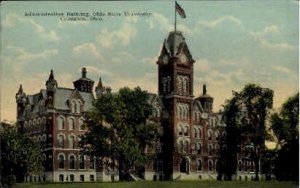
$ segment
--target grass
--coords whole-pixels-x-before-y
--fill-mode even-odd
[[[231,188],[233,187],[246,188],[296,188],[299,186],[298,182],[290,182],[268,181],[260,181],[256,182],[252,181],[245,182],[245,181],[190,181],[173,181],[165,182],[144,181],[140,182],[127,182],[105,183],[26,183],[16,184],[15,188],[75,188],[79,187],[82,188]]]

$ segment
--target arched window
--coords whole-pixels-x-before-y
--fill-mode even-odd
[[[209,160],[208,165],[208,170],[211,171],[213,170],[213,164],[211,160]]]
[[[73,182],[74,182],[74,175],[72,173],[70,176],[70,181]]]
[[[74,113],[76,112],[76,102],[73,100],[71,104],[71,112]]]
[[[208,130],[208,140],[212,140],[212,134],[210,130]]]
[[[79,119],[78,125],[79,129],[80,130],[84,130],[84,126],[83,119]]]
[[[74,120],[75,119],[71,118],[69,120],[69,130],[74,130],[75,129]]]
[[[198,128],[198,134],[199,132],[198,138],[202,138],[202,132],[200,128]]]
[[[63,135],[59,135],[58,138],[58,145],[60,148],[64,148],[64,136]]]
[[[208,151],[209,155],[212,155],[213,154],[213,150],[212,145],[209,145],[208,147]]]
[[[195,127],[193,130],[194,130],[194,138],[197,138],[198,136],[198,131]]]
[[[74,149],[75,147],[75,136],[71,135],[69,138],[69,148]]]
[[[80,107],[81,109],[81,103],[78,99],[76,102],[76,113],[80,113],[81,112]]]
[[[183,82],[182,84],[183,81],[181,76],[178,76],[177,79],[178,87],[177,85],[178,89],[178,94],[180,94],[181,96],[182,92],[182,88],[183,90],[182,86]]]
[[[197,171],[201,171],[202,169],[202,164],[201,159],[198,159],[197,162]]]
[[[219,155],[220,148],[218,144],[216,145],[215,146],[215,150],[217,155]]]
[[[240,160],[238,163],[238,167],[239,171],[242,171],[242,162]]]
[[[79,160],[80,165],[79,163],[80,166],[80,169],[84,169],[84,156],[82,155],[80,155]]]
[[[184,150],[184,145],[182,140],[180,141],[179,142],[179,151],[182,153]]]
[[[63,130],[65,128],[64,123],[64,118],[62,117],[58,117],[57,121],[58,125],[58,130]]]
[[[197,154],[201,154],[201,144],[200,143],[196,143],[195,146],[196,152]]]
[[[215,139],[218,140],[219,140],[219,139],[220,134],[218,130],[216,133],[215,131]]]
[[[59,168],[62,169],[64,168],[64,157],[61,153],[58,157]]]
[[[182,125],[179,125],[178,128],[178,133],[180,136],[183,135],[183,130]]]
[[[61,174],[59,176],[59,181],[62,182],[64,181],[64,176],[65,175]]]
[[[90,156],[90,169],[94,169],[95,168],[95,164],[94,157],[92,156]]]
[[[71,169],[75,169],[75,156],[73,155],[71,155],[69,161],[70,159],[69,164],[69,168]]]
[[[186,153],[189,153],[189,143],[190,142],[186,141],[184,143],[184,149]]]

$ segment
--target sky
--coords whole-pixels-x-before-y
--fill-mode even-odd
[[[101,76],[103,84],[112,88],[113,92],[125,86],[132,88],[138,86],[152,93],[157,93],[157,67],[156,63],[163,42],[169,32],[174,30],[174,1],[89,1],[61,2],[57,1],[47,2],[12,2],[1,2],[1,49],[0,54],[1,62],[0,66],[1,110],[1,121],[16,121],[16,110],[15,95],[21,83],[26,94],[34,94],[45,88],[45,83],[52,68],[59,87],[73,87],[73,82],[81,77],[81,67],[87,67],[87,76],[95,81],[95,86]],[[202,92],[202,85],[206,83],[208,94],[214,97],[214,111],[221,109],[226,100],[231,98],[233,90],[240,91],[246,83],[255,83],[274,90],[274,108],[278,109],[287,98],[297,93],[299,89],[298,79],[299,69],[299,8],[298,1],[252,1],[177,1],[186,12],[186,20],[177,15],[177,30],[182,31],[194,60],[194,97],[199,96]],[[24,16],[30,12],[35,13],[54,12],[67,14],[67,12],[90,13],[90,17],[83,17],[87,20],[75,21],[65,20],[75,18],[70,16]],[[146,13],[150,16],[125,16],[123,12]],[[94,13],[101,12],[107,15],[96,17],[103,20],[90,20]],[[107,16],[108,12],[119,13],[122,16]]]

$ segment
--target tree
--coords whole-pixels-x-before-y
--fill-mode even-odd
[[[299,180],[299,173],[298,169],[299,165],[299,136],[298,138],[299,133],[298,128],[299,130],[299,92],[297,94],[291,97],[283,104],[279,113],[272,114],[271,119],[271,127],[274,133],[277,138],[279,145],[281,145],[281,149],[279,150],[275,165],[275,174],[277,179],[282,180]]]
[[[267,88],[261,88],[260,86],[253,84],[246,84],[242,91],[238,92],[233,92],[233,98],[226,103],[224,110],[224,115],[226,126],[227,135],[225,139],[227,146],[227,150],[221,157],[224,162],[223,168],[225,169],[225,178],[230,180],[232,175],[236,172],[237,163],[236,159],[236,155],[239,149],[238,145],[242,143],[249,153],[249,157],[254,161],[255,165],[255,180],[258,180],[259,166],[260,159],[265,148],[264,142],[268,134],[266,128],[266,119],[269,111],[272,107],[273,101],[273,91]]]
[[[85,134],[81,142],[85,154],[96,156],[99,162],[99,164],[106,168],[106,171],[113,174],[118,169],[120,180],[128,180],[131,172],[138,173],[144,166],[150,156],[145,154],[151,154],[150,150],[157,143],[158,130],[158,126],[147,122],[148,117],[152,114],[152,106],[147,102],[148,97],[147,93],[139,88],[132,90],[128,88],[121,88],[117,94],[106,93],[97,99],[92,110],[87,114],[86,123],[89,129],[89,133]]]
[[[8,187],[12,186],[16,182],[22,182],[25,176],[32,174],[39,174],[43,169],[42,164],[42,160],[40,151],[33,141],[23,135],[17,133],[14,126],[6,123],[1,123],[0,129],[1,149],[1,165],[0,169],[1,173],[1,184]]]
[[[222,176],[224,173],[224,179],[227,180],[232,180],[232,175],[236,173],[237,165],[236,157],[237,157],[238,148],[237,143],[239,143],[240,139],[241,128],[240,115],[240,111],[241,111],[239,103],[238,98],[234,96],[233,98],[227,101],[225,106],[224,107],[224,111],[223,113],[224,119],[226,126],[226,133],[227,133],[225,138],[221,138],[220,141],[222,142],[221,146],[224,142],[226,144],[227,148],[226,150],[221,149],[221,157],[220,155],[221,162],[221,166],[218,179],[222,180]]]

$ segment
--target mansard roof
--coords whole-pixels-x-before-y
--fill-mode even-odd
[[[76,91],[80,96],[79,98],[83,100],[84,104],[84,111],[87,111],[92,108],[92,103],[94,99],[94,97],[92,93],[78,91],[73,89],[65,88],[57,88],[57,89],[54,96],[54,107],[55,109],[64,110],[69,110],[69,106],[68,106],[67,102],[70,98],[72,94]]]

